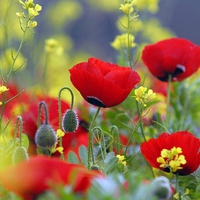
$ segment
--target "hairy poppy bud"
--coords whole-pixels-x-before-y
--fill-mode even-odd
[[[98,166],[94,165],[92,167],[91,165],[91,170],[95,170],[98,171],[99,170]]]
[[[62,124],[63,130],[66,132],[75,132],[77,130],[78,126],[78,121],[77,116],[75,112],[76,111],[71,110],[67,110],[63,117]]]
[[[156,199],[161,200],[168,200],[170,199],[172,195],[172,191],[169,180],[165,177],[161,176],[162,177],[159,177],[155,179],[154,180],[151,185],[151,190],[152,194]]]
[[[13,155],[12,160],[13,164],[19,163],[19,162],[23,161],[28,160],[28,156],[27,151],[24,147],[17,147],[14,152]]]
[[[42,124],[39,128],[36,133],[35,138],[36,145],[42,148],[49,148],[55,145],[55,144],[57,140],[56,134],[52,127],[48,124],[44,123],[46,124]]]

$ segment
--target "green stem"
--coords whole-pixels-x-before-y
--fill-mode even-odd
[[[140,125],[140,122],[138,123],[137,124],[131,133],[128,139],[128,142],[127,142],[124,154],[126,156],[128,149],[129,146],[131,142],[133,135],[136,131]]]
[[[28,24],[29,20],[28,19],[26,23],[25,30],[23,32],[22,38],[16,54],[14,57],[12,54],[13,61],[9,71],[7,75],[6,74],[5,85],[7,88],[8,84],[8,83],[10,79],[11,75],[12,74],[15,63],[19,55],[22,48],[23,44],[25,40],[26,33],[28,29]],[[6,101],[6,93],[8,92],[4,92],[3,94],[2,101],[3,103],[1,107],[1,111],[0,124],[0,129],[1,131],[2,123],[3,116],[4,114],[5,106],[4,102]]]
[[[18,115],[17,120],[14,133],[14,144],[15,144],[17,136],[18,129],[18,125],[20,125],[19,134],[20,134],[19,137],[19,144],[21,148],[22,138],[22,133],[23,121],[21,116],[19,116]]]
[[[144,140],[145,142],[146,140],[144,132],[143,124],[142,119],[142,110],[140,110],[139,104],[137,100],[136,102],[137,112],[139,116],[139,123],[141,131],[142,136]]]
[[[127,35],[128,39],[127,37],[128,43],[128,60],[130,68],[132,68],[131,55],[131,49],[130,44],[131,46],[130,41],[130,37],[131,29],[130,22],[130,18],[129,14],[127,15],[128,21],[128,32],[127,30],[128,34],[127,33],[128,37]]]
[[[44,68],[42,78],[42,79],[45,83],[46,73],[47,75],[47,70],[49,63],[49,54],[47,53],[46,52],[45,57]]]
[[[45,122],[43,123],[47,124],[49,123],[48,120],[48,111],[46,103],[43,101],[42,101],[39,103],[38,116],[37,129],[39,129],[41,125],[42,108],[43,105],[44,108]],[[37,153],[39,154],[48,155],[50,156],[51,154],[49,150],[48,149],[40,148],[38,145],[37,147]]]
[[[168,81],[167,96],[167,104],[166,113],[166,117],[165,124],[168,130],[170,130],[168,126],[170,125],[169,117],[170,109],[170,98],[171,88],[172,76],[170,75],[169,74]]]
[[[113,150],[113,145],[114,143],[114,146],[116,149],[117,154],[121,153],[120,152],[120,142],[119,131],[117,126],[113,125],[111,128],[110,133],[111,131],[111,136],[109,137],[113,137],[111,139],[112,144],[113,143],[111,147],[110,150],[112,147],[112,152]]]
[[[62,91],[66,89],[67,90],[70,92],[71,96],[71,102],[70,109],[72,110],[74,102],[74,97],[73,93],[71,89],[67,87],[64,87],[60,89],[58,96],[58,106],[59,122],[59,129],[63,130],[62,129],[62,117],[61,102],[61,95]],[[59,146],[62,147],[63,147],[62,142],[62,137],[60,137],[59,140]],[[64,158],[64,157],[63,153],[60,153],[60,156],[63,160]]]
[[[179,177],[177,173],[176,175],[176,186],[175,190],[177,194],[178,192],[178,200],[180,200],[179,186]]]
[[[145,142],[146,140],[143,127],[142,116],[142,110],[140,110],[138,101],[136,101],[137,109],[138,115],[139,113],[139,123],[141,131],[142,136],[144,140]],[[146,161],[149,167],[152,174],[152,177],[155,178],[155,177],[152,166]]]
[[[94,165],[94,158],[92,146],[93,146],[92,143],[92,128],[97,117],[100,111],[100,108],[102,107],[98,107],[98,108],[95,115],[94,116],[92,120],[89,128],[89,132],[88,145],[88,167],[89,171],[91,167],[90,164],[90,159],[92,155],[92,161]]]
[[[41,101],[39,105],[38,114],[38,121],[37,128],[39,128],[41,124],[41,115],[42,105],[44,108],[45,120],[45,124],[48,124],[48,111],[46,103],[43,101]]]

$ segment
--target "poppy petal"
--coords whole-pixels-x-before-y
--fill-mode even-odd
[[[87,62],[83,62],[76,65],[71,69],[69,70],[71,75],[70,78],[73,84],[76,88],[81,94],[85,100],[92,104],[96,106],[105,107],[110,107],[115,106],[123,102],[129,94],[136,84],[140,82],[140,76],[134,71],[127,67],[119,67],[118,65],[105,62],[95,58],[89,58]]]
[[[144,49],[142,53],[142,59],[145,64],[148,68],[151,73],[159,79],[163,81],[167,81],[170,74],[171,76],[172,74],[172,80],[175,81],[181,81],[190,76],[195,72],[197,71],[200,65],[200,47],[194,44],[188,40],[180,38],[172,38],[164,40],[163,40],[156,43],[155,44],[147,45]]]

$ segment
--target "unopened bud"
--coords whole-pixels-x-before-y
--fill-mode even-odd
[[[160,177],[159,177],[155,179],[154,180],[151,185],[151,192],[154,197],[159,200],[168,200],[170,199],[172,195],[172,191],[169,180],[166,177],[162,176]]]
[[[57,141],[57,137],[55,132],[52,127],[48,124],[42,124],[39,128],[36,133],[35,138],[36,145],[42,148],[49,148],[55,145],[56,141]]]
[[[78,124],[78,121],[77,116],[75,112],[76,111],[71,110],[67,110],[63,117],[62,124],[63,130],[66,132],[75,132],[77,130],[79,122]]]
[[[92,167],[91,165],[91,170],[99,171],[97,170],[99,170],[98,166],[94,165]]]
[[[13,164],[19,163],[19,162],[28,160],[28,156],[27,151],[24,147],[17,147],[14,152],[13,155],[12,160]]]

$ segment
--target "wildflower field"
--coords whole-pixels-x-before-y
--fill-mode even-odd
[[[163,26],[157,17],[152,17],[159,9],[159,0],[113,0],[111,4],[106,0],[97,1],[89,0],[82,1],[74,0],[47,1],[31,0],[0,0],[0,72],[1,76],[0,95],[0,200],[83,200],[200,200],[200,102],[199,98],[200,77],[200,46],[185,38],[178,37],[171,31]],[[88,12],[88,6],[94,11],[88,16],[94,19],[92,24],[86,22],[80,27],[74,24],[79,20],[83,23],[81,16],[83,12]],[[109,16],[115,17],[115,23],[104,28],[100,17]],[[105,42],[105,36],[112,31],[112,26],[117,33],[110,41]],[[98,10],[102,10],[103,15],[98,16]],[[71,39],[70,30],[76,39]],[[103,43],[103,51],[99,48],[101,43]]]

